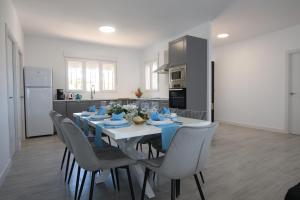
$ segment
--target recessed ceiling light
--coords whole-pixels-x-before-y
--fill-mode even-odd
[[[99,31],[106,33],[111,33],[115,32],[115,28],[111,26],[101,26],[100,28],[99,26]]]
[[[218,34],[217,37],[221,39],[229,37],[229,34],[227,33],[221,33],[223,34]]]

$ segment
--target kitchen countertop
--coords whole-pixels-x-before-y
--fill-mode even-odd
[[[116,98],[100,99],[83,99],[79,101],[105,101],[110,100],[114,101],[119,100],[138,100],[153,101],[167,101],[170,99],[166,98],[148,98],[144,97],[146,98]],[[76,100],[67,100],[69,99],[61,100],[57,100],[55,99],[52,101],[56,102],[60,102],[64,101],[71,102],[78,101]]]

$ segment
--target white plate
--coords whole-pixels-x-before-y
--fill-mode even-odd
[[[113,125],[111,126],[116,125],[122,125],[127,123],[129,122],[125,119],[119,120],[114,121],[110,119],[104,119],[104,120],[103,124],[106,125]]]
[[[152,121],[151,119],[147,121],[148,124],[153,125],[162,125],[175,123],[169,119],[168,119],[161,121]]]
[[[109,118],[109,115],[92,115],[90,118],[90,119],[95,121],[100,120],[106,119]]]
[[[89,116],[93,114],[92,112],[84,111],[81,113],[81,116]]]
[[[177,114],[176,113],[173,113],[169,114],[165,114],[162,116],[166,117],[173,118],[177,117]]]

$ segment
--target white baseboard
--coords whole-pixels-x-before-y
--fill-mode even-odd
[[[0,173],[0,187],[1,187],[10,169],[11,165],[11,159],[9,159],[3,171],[1,172]]]
[[[226,121],[218,120],[221,124],[225,124],[237,126],[248,128],[250,128],[260,130],[271,132],[278,133],[282,133],[286,134],[290,132],[288,130],[278,129],[268,127],[264,127],[258,126],[247,124],[236,122]]]

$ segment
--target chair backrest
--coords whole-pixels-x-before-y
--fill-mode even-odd
[[[207,159],[208,149],[211,143],[214,133],[219,124],[213,123],[207,126],[191,127],[182,127],[178,129],[176,134],[173,139],[166,154],[163,162],[159,170],[162,174],[169,178],[174,179],[179,179],[191,176],[201,171]]]
[[[86,170],[90,171],[94,171],[99,169],[99,160],[95,154],[94,151],[87,138],[79,127],[71,120],[67,118],[62,121],[61,126],[65,136],[66,136],[72,147],[75,158],[80,167],[81,167]]]
[[[56,123],[55,122],[55,117],[56,115],[60,115],[60,114],[53,110],[51,111],[50,111],[49,115],[51,119],[56,130],[58,136],[61,141],[61,142],[65,143],[65,141],[60,129],[58,128]]]
[[[57,134],[62,136],[65,144],[70,152],[73,153],[73,150],[71,145],[67,137],[62,129],[61,125],[62,121],[66,118],[64,117],[60,114],[56,114],[54,117],[54,122],[57,132]]]

